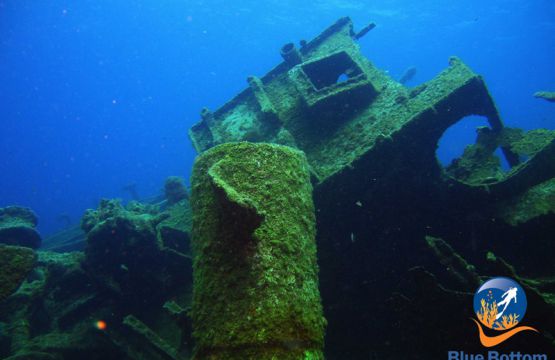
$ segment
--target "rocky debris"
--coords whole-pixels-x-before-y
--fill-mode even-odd
[[[534,93],[534,97],[539,98],[546,100],[550,102],[555,102],[555,92],[541,91]]]
[[[83,229],[87,234],[87,244],[85,249],[86,265],[92,273],[108,283],[112,289],[119,293],[124,292],[131,296],[140,296],[146,291],[153,293],[149,290],[151,285],[159,280],[158,275],[163,276],[156,271],[159,267],[153,267],[156,263],[161,251],[156,234],[156,226],[163,220],[164,216],[155,215],[154,211],[136,203],[132,203],[125,209],[118,200],[102,200],[97,210],[88,211],[83,218]],[[136,290],[141,291],[137,294],[132,293]]]
[[[18,288],[27,276],[34,266],[36,258],[35,252],[33,250],[26,247],[0,245],[0,302],[7,298],[10,295]]]
[[[171,302],[173,309],[189,309],[191,300],[192,266],[188,252],[191,215],[188,200],[183,200],[161,211],[157,206],[132,202],[124,208],[118,200],[103,200],[97,210],[88,210],[81,222],[87,238],[85,252],[78,251],[61,253],[38,251],[38,261],[18,290],[0,303],[0,328],[8,330],[0,334],[0,357],[12,359],[133,359],[158,359],[148,352],[162,346],[177,359],[188,359],[192,348],[190,319],[185,311],[171,313],[165,303]],[[57,241],[58,248],[65,243]]]
[[[85,213],[81,221],[81,228],[87,233],[91,231],[97,224],[119,217],[124,217],[129,215],[142,216],[142,217],[152,219],[159,211],[158,207],[153,205],[145,204],[136,201],[132,201],[125,207],[123,207],[119,199],[114,199],[110,200],[106,199],[102,199],[97,210],[88,209]]]
[[[36,216],[32,210],[28,208],[16,206],[8,206],[10,207],[0,208],[0,243],[34,248],[38,248],[41,243],[41,238],[36,229],[38,221]]]
[[[192,178],[194,281],[192,313],[196,344],[195,359],[323,359],[324,319],[318,290],[314,214],[308,165],[303,154],[295,149],[273,144],[256,144],[243,142],[219,145],[202,154],[195,163]]]
[[[190,279],[184,270],[190,267],[190,258],[185,254],[178,251],[188,249],[188,229],[180,225],[190,213],[186,212],[187,208],[185,204],[177,205],[170,211],[160,212],[153,206],[132,202],[124,208],[118,200],[102,200],[98,209],[88,211],[83,218],[82,225],[87,234],[87,244],[85,250],[85,265],[91,275],[100,283],[119,296],[123,296],[131,304],[137,303],[144,304],[150,301],[159,302],[159,298],[176,287],[183,286]],[[174,276],[176,271],[181,272],[182,276]],[[153,292],[153,287],[159,291]]]
[[[8,349],[0,346],[0,356],[18,358],[42,359],[41,354],[48,354],[54,359],[63,359],[75,353],[85,354],[97,350],[101,352],[103,348],[93,339],[98,339],[99,334],[93,327],[95,312],[91,302],[94,297],[94,289],[90,280],[80,265],[83,256],[79,253],[60,254],[38,251],[38,258],[36,266],[17,292],[0,304],[0,321],[6,323],[9,331],[3,335],[6,344],[10,344]]]
[[[165,195],[161,195],[153,197],[142,203],[135,201],[131,201],[128,205],[129,208],[136,207],[139,213],[145,211],[151,214],[155,214],[167,212],[171,213],[169,217],[163,221],[161,225],[157,229],[161,234],[163,241],[169,243],[164,246],[173,247],[180,247],[179,251],[188,253],[188,234],[190,230],[191,217],[187,191],[183,183],[181,178],[172,176],[167,179],[165,185]],[[61,252],[82,251],[85,249],[86,241],[86,233],[83,229],[82,226],[90,230],[90,226],[98,221],[98,217],[102,215],[96,210],[90,210],[85,213],[85,217],[80,225],[70,227],[48,237],[42,242],[41,249],[47,251]],[[109,206],[104,205],[104,211],[109,213],[111,211]],[[175,238],[181,238],[175,242]]]

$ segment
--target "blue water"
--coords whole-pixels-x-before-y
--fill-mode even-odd
[[[187,135],[188,128],[197,121],[202,107],[215,109],[246,86],[245,78],[250,74],[261,76],[281,61],[278,50],[285,43],[314,37],[341,16],[351,16],[358,30],[373,20],[378,26],[360,41],[363,53],[394,78],[399,78],[408,67],[415,66],[419,71],[408,87],[429,80],[447,66],[448,56],[457,55],[484,77],[507,125],[527,128],[555,128],[555,105],[531,97],[536,90],[555,90],[555,2],[551,0],[479,0],[301,1],[283,0],[261,1],[216,0],[178,1],[53,1],[0,0],[0,207],[11,204],[29,206],[38,213],[41,233],[48,234],[64,227],[59,214],[68,214],[76,224],[86,208],[95,207],[101,197],[131,198],[121,187],[135,182],[140,196],[147,197],[158,194],[167,175],[179,175],[188,179],[195,154]],[[470,120],[461,124],[442,141],[438,155],[445,164],[474,138],[474,125],[481,125],[479,121]]]

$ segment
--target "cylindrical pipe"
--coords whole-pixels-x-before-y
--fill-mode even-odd
[[[374,23],[370,23],[356,34],[354,36],[355,39],[358,40],[364,36],[370,31],[376,27],[376,24]]]
[[[282,57],[286,62],[288,64],[292,67],[302,62],[302,58],[299,52],[293,43],[287,43],[281,48],[280,53]]]
[[[198,360],[213,359],[323,359],[323,345],[325,324],[318,287],[318,269],[316,260],[315,219],[308,163],[303,153],[290,147],[271,144],[242,142],[219,145],[201,154],[193,167],[191,201],[193,212],[192,244],[194,277],[192,315],[196,345],[194,358]]]

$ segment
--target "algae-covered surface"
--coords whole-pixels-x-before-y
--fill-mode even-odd
[[[16,290],[21,284],[25,278],[32,269],[36,260],[36,256],[33,250],[23,247],[0,245],[0,301],[4,300]]]
[[[278,358],[289,359],[322,358],[322,352],[325,321],[323,316],[318,288],[318,267],[316,261],[315,222],[307,162],[305,156],[295,149],[271,144],[232,143],[219,146],[203,154],[195,164],[192,181],[193,235],[192,236],[194,283],[192,315],[198,358],[203,359]]]

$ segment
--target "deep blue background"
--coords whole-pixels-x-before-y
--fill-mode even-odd
[[[180,175],[188,178],[195,154],[187,136],[187,130],[195,122],[202,107],[216,108],[246,86],[245,78],[250,74],[261,76],[280,61],[279,48],[286,42],[312,38],[341,16],[352,16],[357,30],[373,20],[379,26],[360,41],[363,52],[378,66],[397,78],[410,66],[417,66],[418,74],[410,86],[428,80],[446,67],[449,56],[456,55],[484,76],[506,123],[526,128],[555,127],[555,105],[531,97],[536,90],[555,90],[555,3],[551,0],[484,0],[298,1],[286,0],[106,1],[53,1],[0,0],[0,206],[19,204],[32,207],[39,214],[41,231],[46,235],[62,227],[58,216],[66,212],[77,223],[85,208],[95,207],[101,197],[129,197],[121,187],[134,181],[143,197],[158,194],[167,175]],[[440,156],[444,162],[461,151],[464,144],[473,140],[473,124],[463,122],[442,141]]]

